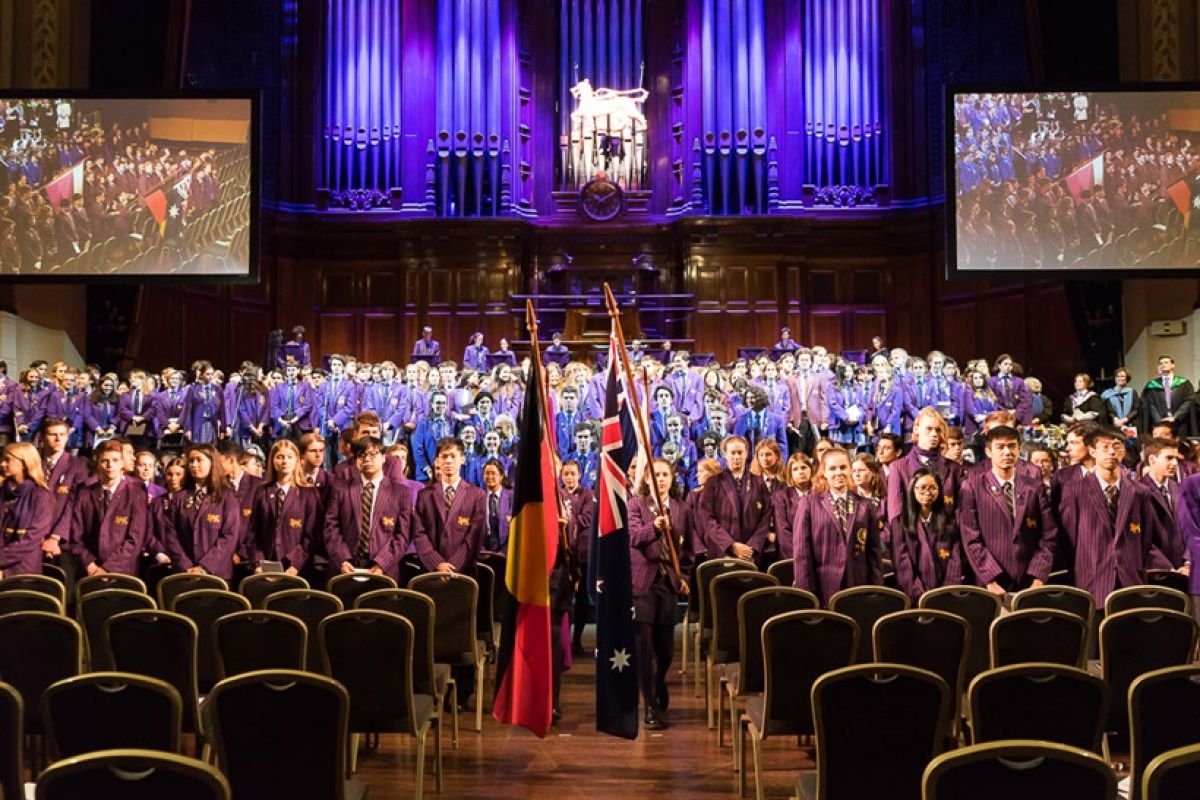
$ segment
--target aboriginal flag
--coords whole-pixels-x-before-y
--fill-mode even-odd
[[[525,727],[540,737],[546,737],[552,722],[552,668],[549,576],[557,557],[558,529],[553,453],[545,418],[540,365],[535,358],[523,410],[514,501],[508,544],[506,607],[503,611],[501,640],[497,662],[497,687],[492,714],[501,723]]]

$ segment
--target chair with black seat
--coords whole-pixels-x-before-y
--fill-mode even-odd
[[[856,663],[870,663],[873,659],[873,642],[872,633],[876,622],[886,615],[907,610],[910,604],[909,598],[904,592],[882,586],[857,586],[838,591],[829,600],[829,610],[849,616],[858,623],[860,634],[856,656]]]
[[[371,592],[358,598],[355,608],[385,611],[397,614],[409,620],[414,630],[413,686],[415,694],[429,694],[434,696],[439,714],[449,694],[452,716],[452,746],[458,747],[457,689],[448,664],[435,662],[434,641],[433,633],[436,620],[436,609],[433,599],[426,594],[408,589],[384,589]]]
[[[224,615],[214,622],[213,641],[221,678],[264,670],[305,670],[308,631],[304,623],[291,615],[276,611],[258,610],[243,610]]]
[[[1189,576],[1172,569],[1161,569],[1146,569],[1145,577],[1146,583],[1150,585],[1161,586],[1174,589],[1185,594],[1189,593]]]
[[[0,682],[0,798],[9,797],[24,798],[22,778],[24,738],[24,719],[23,700],[18,690],[10,684]]]
[[[1110,701],[1108,687],[1101,678],[1077,667],[1046,663],[1023,663],[989,670],[976,677],[969,687],[968,699],[971,740],[974,744],[1012,739],[1043,740],[1068,745],[1101,754],[1104,730]]]
[[[1196,788],[1200,783],[1200,744],[1192,744],[1167,751],[1157,757],[1147,765],[1141,785],[1141,796],[1150,800],[1193,800],[1196,795]]]
[[[991,664],[993,668],[1023,663],[1052,663],[1083,668],[1087,654],[1088,630],[1084,619],[1073,613],[1048,609],[1029,609],[1006,614],[995,619],[990,627]]]
[[[1011,608],[1014,612],[1033,609],[1051,609],[1075,614],[1084,620],[1087,633],[1089,657],[1095,657],[1098,645],[1093,640],[1095,629],[1094,617],[1096,613],[1094,600],[1089,592],[1073,586],[1047,585],[1026,589],[1012,595]]]
[[[186,616],[160,610],[134,610],[115,615],[107,621],[107,637],[115,668],[120,671],[161,679],[174,687],[180,696],[182,704],[181,724],[183,732],[197,734],[196,752],[200,751],[202,739],[198,718],[199,698],[196,675],[197,671],[196,654],[198,635],[196,624]]]
[[[739,658],[738,602],[743,595],[754,590],[779,585],[774,577],[762,572],[753,571],[735,571],[715,576],[709,585],[709,599],[712,621],[712,640],[706,656],[706,683],[716,695],[706,703],[710,730],[715,724],[717,730],[718,746],[722,745],[723,701],[727,679],[725,668],[736,669]],[[736,727],[731,727],[731,736],[736,732]]]
[[[119,798],[127,800],[230,800],[231,796],[228,782],[217,769],[201,761],[170,753],[147,750],[122,749],[101,751],[83,755],[53,764],[37,779],[36,800],[78,800],[82,798]]]
[[[180,748],[182,703],[178,690],[162,680],[129,673],[94,672],[59,681],[48,687],[41,701],[52,753],[56,760],[102,750],[129,748],[178,752]]]
[[[331,577],[325,590],[339,598],[345,609],[352,609],[358,597],[368,592],[383,589],[391,589],[398,588],[397,583],[387,575],[362,572],[364,573],[349,573],[341,574]]]
[[[349,729],[352,733],[350,748],[350,772],[356,768],[357,735],[361,733],[405,733],[416,738],[416,762],[414,796],[420,800],[423,784],[426,739],[431,727],[440,723],[433,697],[427,694],[416,694],[413,689],[413,626],[407,619],[385,611],[356,609],[331,616],[321,623],[319,635],[331,677],[346,687],[350,700]],[[442,776],[441,737],[435,733],[435,771],[437,790],[441,790]]]
[[[0,579],[0,593],[12,590],[21,590],[38,592],[49,595],[57,599],[61,607],[65,609],[67,602],[67,591],[64,583],[54,577],[37,574],[22,574]]]
[[[250,601],[243,596],[226,590],[212,589],[198,589],[175,596],[173,607],[174,612],[189,618],[196,624],[198,634],[197,647],[197,680],[200,695],[205,695],[222,676],[220,662],[215,645],[214,625],[218,619],[232,613],[250,610]]]
[[[781,586],[790,586],[794,585],[794,559],[784,559],[772,563],[768,568],[767,572],[776,578]]]
[[[107,620],[117,614],[132,610],[155,609],[155,602],[149,595],[124,588],[95,589],[79,595],[78,606],[79,620],[85,633],[86,659],[91,671],[111,671],[113,664],[111,654],[105,638]]]
[[[1011,606],[1013,611],[1036,609],[1051,609],[1073,613],[1089,622],[1095,614],[1093,597],[1087,591],[1071,586],[1047,585],[1025,589],[1012,595]]]
[[[1143,775],[1149,763],[1161,755],[1173,749],[1200,743],[1200,665],[1190,664],[1145,673],[1134,680],[1129,690],[1130,754],[1130,799],[1135,800],[1140,796]]]
[[[42,575],[52,578],[62,583],[65,587],[68,582],[66,571],[59,565],[49,561],[44,561],[42,565]]]
[[[707,670],[701,670],[701,661],[706,659],[712,634],[711,596],[710,585],[716,576],[732,572],[747,571],[757,571],[753,563],[747,560],[729,557],[724,557],[706,560],[697,566],[692,590],[697,595],[698,609],[698,620],[693,637],[694,668],[696,672],[696,683],[697,695],[702,682],[704,687],[706,711],[709,715],[709,728],[715,727],[710,708],[712,688],[708,681],[710,677]]]
[[[0,593],[0,616],[5,614],[23,611],[40,611],[48,613],[63,614],[64,608],[55,597],[45,593],[27,590],[12,589]]]
[[[1000,598],[983,588],[963,585],[954,585],[931,590],[923,594],[919,601],[919,608],[929,608],[959,615],[967,621],[971,632],[964,681],[968,684],[977,675],[988,668],[990,661],[990,627],[993,620],[999,615],[1001,606]]]
[[[24,730],[27,735],[40,735],[43,730],[41,711],[41,697],[46,688],[57,681],[80,674],[82,669],[83,635],[79,624],[63,615],[37,611],[17,612],[0,617],[0,678],[19,692],[23,700],[24,716]]]
[[[250,601],[252,609],[264,609],[265,600],[270,596],[283,591],[298,589],[309,589],[310,585],[306,579],[297,575],[291,575],[284,573],[260,573],[250,575],[244,578],[239,585],[238,592]]]
[[[1182,613],[1190,613],[1190,597],[1185,593],[1165,586],[1149,585],[1141,585],[1115,590],[1106,597],[1104,606],[1106,617],[1125,611],[1137,609],[1160,609],[1176,611]]]
[[[730,728],[733,739],[735,771],[743,769],[744,755],[741,749],[742,734],[740,723],[744,701],[748,697],[762,693],[764,678],[761,631],[767,620],[779,614],[802,610],[815,610],[820,608],[820,601],[813,593],[791,586],[779,585],[750,590],[738,597],[737,626],[739,643],[737,663],[729,665],[726,671],[726,685],[730,703]]]
[[[815,733],[811,701],[811,687],[822,674],[851,665],[857,652],[858,626],[852,618],[830,611],[805,610],[783,613],[770,618],[762,627],[763,667],[763,694],[746,698],[744,720],[751,740],[757,800],[764,797],[762,773],[762,742],[773,735],[811,735]],[[746,769],[739,778],[741,790],[744,794]]]
[[[93,592],[109,589],[122,589],[147,594],[147,588],[145,582],[134,576],[117,573],[100,573],[81,578],[76,585],[77,600]]]
[[[265,599],[264,610],[286,613],[302,621],[305,625],[308,633],[307,638],[306,666],[308,670],[317,673],[326,674],[319,643],[319,639],[316,634],[322,620],[344,610],[341,600],[327,591],[296,589],[274,594]]]
[[[924,770],[924,800],[1064,800],[1116,800],[1116,781],[1113,771],[1105,761],[1093,753],[1065,745],[1029,740],[1009,740],[965,747],[936,757]]]
[[[971,633],[967,622],[959,615],[931,609],[910,609],[886,615],[877,620],[872,633],[874,661],[905,665],[929,671],[939,676],[949,687],[952,701],[948,714],[948,737],[956,737],[958,729],[960,700],[965,689],[965,668]]]
[[[817,772],[803,774],[797,782],[799,800],[822,798],[888,798],[892,800],[921,800],[922,778],[925,765],[945,748],[947,719],[953,706],[950,689],[938,675],[926,670],[897,664],[873,663],[839,669],[821,676],[812,687],[817,746]],[[864,768],[863,753],[871,753],[870,768]]]
[[[1129,734],[1129,704],[1119,700],[1129,697],[1129,689],[1137,678],[1147,673],[1190,663],[1194,652],[1197,632],[1195,621],[1188,615],[1176,611],[1148,608],[1121,612],[1105,618],[1100,625],[1100,652],[1103,677],[1109,687],[1111,699],[1106,731],[1118,734],[1123,741]]]
[[[206,711],[211,722],[216,763],[229,781],[236,798],[287,798],[291,800],[359,800],[366,796],[366,784],[346,780],[350,699],[347,689],[335,680],[307,672],[291,670],[265,670],[246,673],[220,681],[206,700]]]
[[[496,638],[496,624],[494,598],[494,587],[497,579],[497,575],[490,566],[483,564],[476,564],[476,570],[474,577],[479,587],[478,592],[478,604],[476,617],[478,638],[484,643],[489,661],[493,660],[498,644]]]
[[[174,611],[174,603],[176,598],[185,593],[202,589],[229,591],[229,586],[225,580],[217,576],[205,574],[178,573],[162,578],[158,583],[156,589],[158,608],[167,611]]]
[[[409,584],[409,589],[428,595],[434,602],[435,614],[433,631],[435,662],[461,668],[474,668],[475,690],[476,731],[482,731],[482,720],[485,656],[483,644],[476,637],[476,623],[478,586],[473,579],[465,575],[446,573],[428,573],[415,577]]]

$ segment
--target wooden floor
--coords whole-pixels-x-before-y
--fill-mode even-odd
[[[460,715],[460,742],[458,750],[451,749],[447,735],[444,753],[445,781],[443,795],[448,798],[493,798],[500,800],[599,798],[630,800],[647,792],[656,798],[737,798],[737,787],[727,729],[724,747],[717,749],[715,732],[707,729],[702,698],[693,696],[692,677],[689,671],[686,692],[680,684],[677,629],[677,655],[670,683],[669,729],[659,732],[641,731],[638,739],[632,742],[595,732],[594,717],[594,663],[589,659],[580,659],[564,675],[562,691],[563,721],[542,741],[523,729],[499,725],[490,716],[491,683],[489,678],[482,735],[466,728],[474,723],[473,715]],[[361,751],[355,779],[369,783],[371,800],[412,797],[415,748],[408,737],[383,736],[379,751]],[[808,754],[798,748],[794,736],[764,742],[766,796],[789,797],[798,770],[812,768]],[[435,797],[433,774],[426,773],[425,797]],[[747,795],[753,798],[753,771],[748,772]],[[590,627],[584,644],[591,643]],[[426,758],[432,763],[432,745]]]

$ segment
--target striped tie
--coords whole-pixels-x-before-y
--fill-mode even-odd
[[[372,510],[375,490],[374,482],[369,482],[364,485],[360,508],[360,522],[358,548],[359,559],[365,565],[369,559]]]
[[[1115,522],[1117,515],[1119,495],[1119,490],[1117,484],[1113,484],[1105,487],[1104,491],[1107,509],[1110,520]]]
[[[447,513],[452,505],[456,491],[454,485],[446,485],[444,489],[444,500]]]
[[[1013,483],[1011,481],[1003,483],[1003,491],[1006,503],[1011,517],[1015,518],[1015,503]]]

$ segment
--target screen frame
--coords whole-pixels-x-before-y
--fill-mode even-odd
[[[1200,82],[1124,83],[1101,82],[1043,83],[963,83],[949,82],[944,85],[943,110],[943,131],[945,150],[944,174],[945,276],[947,281],[1034,280],[1061,281],[1118,281],[1130,279],[1193,279],[1200,275],[1200,268],[1120,268],[1108,269],[1086,268],[959,270],[957,262],[957,209],[955,147],[954,99],[957,94],[976,93],[1111,92],[1147,93],[1152,92],[1196,92],[1200,98]]]
[[[25,275],[0,274],[0,284],[167,285],[238,285],[257,284],[261,282],[261,245],[260,173],[261,164],[260,131],[261,91],[252,89],[210,90],[90,90],[50,89],[0,89],[0,98],[24,99],[63,98],[70,100],[244,100],[250,101],[250,134],[249,219],[250,229],[247,273],[243,275],[214,274],[188,275],[69,274]]]

